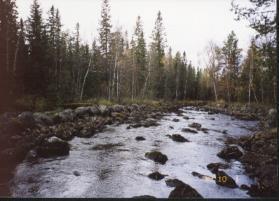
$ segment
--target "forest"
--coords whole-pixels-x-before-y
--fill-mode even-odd
[[[99,22],[98,37],[90,44],[84,42],[80,36],[80,26],[78,22],[74,31],[63,31],[61,15],[58,9],[53,6],[49,8],[48,15],[44,19],[42,9],[38,0],[34,0],[27,20],[19,19],[15,0],[0,0],[0,111],[15,107],[42,110],[66,103],[79,102],[90,100],[102,100],[118,102],[144,100],[209,100],[215,101],[222,100],[228,103],[235,102],[272,104],[276,102],[276,90],[277,85],[276,72],[277,59],[276,54],[276,18],[274,6],[274,0],[250,0],[252,7],[241,7],[232,0],[232,10],[235,14],[236,20],[246,20],[258,34],[251,40],[249,49],[245,53],[238,47],[238,37],[232,30],[225,39],[221,47],[212,42],[206,44],[207,66],[193,66],[187,58],[187,52],[173,52],[172,48],[168,46],[163,19],[163,13],[158,11],[154,24],[151,43],[147,44],[142,21],[140,15],[135,21],[135,28],[130,39],[128,33],[120,27],[113,27],[111,22],[110,5],[109,0],[103,0]]]

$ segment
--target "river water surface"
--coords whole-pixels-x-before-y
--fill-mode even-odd
[[[242,198],[249,197],[246,192],[238,188],[232,189],[218,185],[211,179],[206,180],[195,177],[190,173],[194,171],[208,176],[215,177],[207,168],[207,164],[217,162],[227,163],[216,155],[224,146],[224,140],[228,137],[237,137],[251,134],[250,129],[256,127],[257,121],[244,121],[235,119],[231,116],[220,114],[209,115],[207,112],[194,110],[194,108],[182,108],[183,115],[191,118],[186,120],[174,113],[168,113],[159,121],[160,125],[156,127],[143,128],[145,127],[127,129],[127,124],[109,126],[102,132],[97,134],[90,138],[80,138],[76,137],[70,141],[71,149],[69,156],[44,159],[26,160],[17,167],[11,186],[12,197],[75,197],[126,198],[143,195],[150,195],[159,198],[166,198],[173,189],[166,185],[165,180],[176,178],[193,187],[205,198]],[[238,185],[244,184],[248,185],[254,182],[244,174],[244,169],[240,162],[232,160],[228,163],[230,167],[224,171],[234,179]],[[145,153],[153,150],[159,151],[168,156],[168,160],[165,165],[158,164],[146,158]],[[195,122],[200,123],[205,128],[210,129],[207,134],[200,131],[196,134],[182,132],[181,128],[187,128],[189,124]],[[179,134],[191,141],[183,143],[175,142],[165,135],[169,134]],[[151,180],[147,175],[156,171],[169,176],[159,181]],[[136,141],[135,136],[143,136],[146,141]],[[171,121],[175,118],[179,119],[179,122]],[[227,130],[226,134],[221,132]]]

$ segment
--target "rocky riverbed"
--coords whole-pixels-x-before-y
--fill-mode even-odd
[[[210,106],[190,108],[185,108],[181,105],[171,105],[163,104],[159,106],[135,105],[121,106],[123,105],[82,107],[55,112],[37,113],[26,112],[18,114],[7,113],[1,116],[0,136],[1,140],[0,157],[1,170],[0,195],[43,197],[110,197],[129,197],[146,195],[160,197],[247,197],[246,190],[251,196],[274,195],[274,191],[262,190],[262,182],[268,178],[259,173],[246,175],[245,171],[249,174],[249,163],[245,158],[248,152],[247,145],[252,138],[252,134],[256,127],[256,121],[247,121],[258,119],[259,111],[254,114],[243,111],[231,112]],[[60,177],[65,183],[66,189],[56,189]],[[112,188],[121,187],[119,192],[112,192],[104,186],[109,184]],[[219,176],[226,176],[228,181],[220,183],[215,179]],[[262,127],[271,127],[270,117],[262,123]],[[257,171],[262,173],[264,170],[257,170],[256,164],[250,165],[250,172]],[[145,185],[142,191],[136,192],[137,185]],[[175,182],[173,191],[168,185],[168,181]],[[81,184],[85,185],[74,193],[71,189],[77,188]],[[272,164],[277,163],[276,153],[273,157]],[[272,137],[266,137],[274,143],[274,128]],[[16,172],[12,171],[17,165]],[[260,190],[266,194],[259,194]],[[231,114],[232,118],[225,114]],[[277,184],[272,183],[273,188]],[[271,171],[270,176],[275,173]],[[266,144],[265,139],[262,144]],[[124,170],[119,172],[119,168]]]

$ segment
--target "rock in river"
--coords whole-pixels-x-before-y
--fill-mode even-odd
[[[169,137],[174,141],[179,142],[189,142],[189,140],[188,140],[182,136],[178,134],[174,134]]]
[[[197,133],[199,133],[197,131],[189,128],[184,128],[183,127],[182,132],[184,132]]]
[[[225,148],[216,155],[219,157],[225,159],[239,159],[243,154],[239,149],[237,146],[233,145]]]
[[[37,152],[39,156],[44,157],[61,156],[70,154],[69,153],[70,147],[68,143],[67,142],[60,139],[60,138],[55,137],[51,137],[43,141],[43,143],[37,148]]]
[[[202,196],[193,188],[189,185],[184,183],[181,181],[179,182],[177,182],[177,184],[174,190],[170,191],[172,192],[170,193],[168,198],[191,198],[195,197],[202,198]]]
[[[175,122],[179,122],[179,119],[175,118],[171,121]]]
[[[207,167],[212,173],[216,174],[220,167],[222,169],[226,169],[230,166],[229,165],[222,163],[211,163],[207,165]]]
[[[163,179],[166,175],[162,175],[162,174],[158,172],[156,172],[149,174],[148,177],[154,180],[159,180]]]
[[[217,171],[216,176],[216,181],[215,179],[216,184],[227,187],[232,188],[236,188],[238,187],[233,178],[228,175],[223,171]]]
[[[165,164],[168,159],[166,155],[162,154],[161,152],[155,151],[150,151],[152,152],[147,152],[145,155],[145,157],[150,158],[148,159],[155,161],[153,162],[157,162],[161,164]]]
[[[137,136],[135,139],[138,141],[142,141],[147,140],[145,138],[141,136]]]
[[[77,171],[73,171],[73,174],[76,176],[80,176],[81,174]]]
[[[199,129],[203,126],[201,124],[197,123],[191,123],[193,124],[189,124],[188,126],[194,128]]]

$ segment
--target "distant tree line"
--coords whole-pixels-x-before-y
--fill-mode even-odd
[[[267,22],[260,19],[257,24],[256,15],[246,16],[244,10],[234,3],[233,8],[238,17],[252,18],[251,27],[258,31],[258,35],[252,41],[246,57],[241,59],[241,51],[238,47],[238,40],[233,30],[220,48],[211,41],[206,49],[207,60],[205,68],[196,68],[187,60],[185,51],[173,54],[171,47],[167,47],[162,15],[160,11],[158,12],[151,38],[151,44],[146,44],[142,21],[139,15],[136,20],[135,28],[131,38],[129,40],[127,31],[123,31],[120,27],[112,27],[110,12],[110,6],[108,0],[103,0],[98,32],[98,38],[91,44],[83,42],[80,37],[80,24],[77,23],[74,32],[63,31],[59,10],[52,6],[49,10],[45,20],[42,15],[42,10],[38,1],[34,0],[30,10],[30,14],[27,20],[18,19],[18,15],[15,0],[0,0],[0,106],[4,107],[29,100],[34,104],[39,101],[52,105],[82,100],[103,98],[115,101],[121,101],[126,98],[130,99],[181,100],[187,99],[196,100],[218,100],[222,99],[228,102],[239,101],[270,103],[274,103],[276,98],[276,63],[275,18]],[[251,0],[257,8],[266,4],[257,5],[257,1]]]

